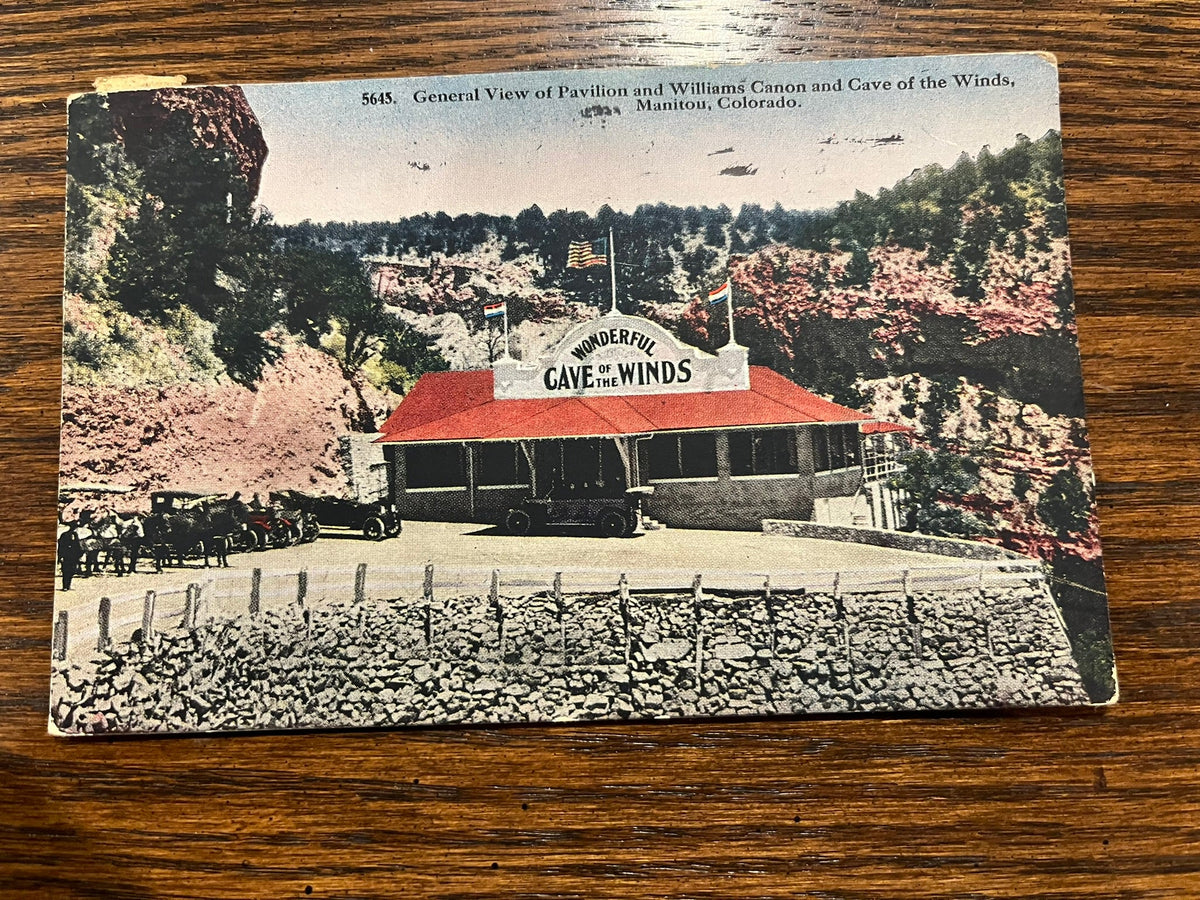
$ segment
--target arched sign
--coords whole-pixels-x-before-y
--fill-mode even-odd
[[[643,318],[611,313],[575,327],[556,347],[531,366],[504,358],[494,364],[496,399],[514,399],[627,395],[735,390],[748,390],[749,378],[745,349],[734,345],[723,348],[716,356],[682,343],[663,327]]]

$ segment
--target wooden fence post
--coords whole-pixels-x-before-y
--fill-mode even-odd
[[[567,653],[565,623],[565,611],[562,588],[562,573],[556,571],[553,582],[553,591],[558,614],[560,637],[560,644],[563,666],[567,666]]]
[[[306,569],[300,569],[297,575],[297,596],[296,601],[299,607],[303,610],[306,604],[306,599],[308,591],[308,573]]]
[[[96,651],[103,651],[109,646],[110,642],[111,599],[107,597],[100,597],[97,625],[97,640]]]
[[[142,637],[144,642],[150,641],[153,637],[155,633],[155,625],[154,621],[155,615],[156,591],[152,590],[148,590],[144,598],[142,624]]]
[[[68,622],[68,614],[67,610],[60,610],[54,624],[52,640],[52,654],[54,659],[58,661],[65,661],[67,654]]]
[[[693,605],[695,636],[694,667],[697,686],[697,693],[701,694],[701,684],[703,660],[703,651],[702,604],[703,600],[702,577],[698,572],[694,578],[692,587],[693,595]]]
[[[911,596],[911,570],[907,569],[903,570],[902,583],[902,590],[906,598]]]
[[[768,622],[770,643],[770,652],[774,657],[777,653],[777,628],[771,590],[770,576],[767,574],[764,579],[764,584],[763,588],[765,609]]]
[[[196,585],[193,583],[187,585],[185,592],[185,604],[179,625],[180,628],[187,628],[192,626],[195,614],[196,590]]]
[[[844,642],[849,684],[852,691],[857,691],[857,687],[854,668],[852,647],[849,623],[844,612],[843,612],[842,623],[843,640]]]
[[[367,563],[359,563],[356,568],[354,594],[354,603],[361,604],[365,603],[366,597],[366,587]]]
[[[208,615],[208,590],[205,588],[211,589],[215,584],[215,580],[211,580],[201,583],[197,583],[196,602],[193,619],[193,625],[198,625],[202,619],[207,623],[211,621],[211,616]]]
[[[630,595],[626,573],[621,573],[618,584],[619,610],[623,625],[624,653],[625,664],[629,667],[631,660],[631,626],[629,604]]]
[[[499,599],[499,590],[500,576],[499,569],[492,569],[489,595],[489,605],[493,608],[497,624],[499,661],[503,662],[505,658],[505,629],[504,612]]]
[[[836,571],[833,584],[833,597],[836,599],[840,599],[841,595],[840,584],[840,580],[841,573]]]
[[[261,587],[262,569],[257,567],[252,570],[251,585],[249,601],[249,614],[252,619],[257,619],[261,610]]]
[[[425,645],[427,649],[432,647],[433,639],[432,606],[434,595],[433,587],[434,577],[434,567],[432,563],[425,565],[423,588],[424,612],[424,629]]]

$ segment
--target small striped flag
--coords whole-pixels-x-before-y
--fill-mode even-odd
[[[722,286],[708,294],[708,303],[715,304],[728,301],[730,297],[730,285],[727,280]]]
[[[569,246],[567,268],[582,268],[607,265],[607,240],[602,238],[595,241],[585,241],[571,242]]]
[[[500,301],[491,303],[484,304],[483,310],[484,318],[487,319],[502,317],[506,315],[506,301]]]

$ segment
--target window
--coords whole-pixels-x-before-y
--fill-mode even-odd
[[[476,483],[481,486],[510,485],[525,485],[529,483],[528,466],[518,445],[514,443],[496,442],[479,444],[476,451]]]
[[[796,474],[798,470],[795,433],[790,429],[771,429],[758,431],[732,432],[729,436],[730,466],[731,476],[757,475]]]
[[[640,443],[642,461],[648,479],[695,478],[717,477],[716,434],[703,432],[679,434],[660,434]]]
[[[411,488],[450,487],[465,487],[467,483],[463,446],[459,444],[428,445],[410,446],[405,449],[406,459],[407,486]]]
[[[679,452],[681,476],[686,478],[717,477],[716,435],[712,433],[679,434]]]
[[[813,429],[814,471],[821,472],[849,468],[859,465],[860,455],[860,440],[857,423],[844,425],[816,426]]]

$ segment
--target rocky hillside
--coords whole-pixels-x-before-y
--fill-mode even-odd
[[[368,385],[356,392],[330,355],[293,343],[265,372],[254,389],[228,381],[179,381],[161,384],[64,384],[61,456],[62,484],[105,484],[135,489],[118,500],[121,509],[148,508],[149,493],[160,488],[249,493],[292,488],[318,493],[343,494],[348,484],[339,453],[339,437],[360,429],[362,392],[377,417],[385,416],[387,399]],[[73,502],[80,506],[112,501],[82,493]]]
[[[280,315],[281,303],[296,306],[296,262],[275,253],[267,215],[253,204],[268,150],[257,120],[240,88],[213,87],[85,95],[72,102],[69,156],[61,476],[64,487],[82,484],[134,489],[118,501],[123,508],[145,507],[149,491],[165,488],[252,492],[292,488],[342,495],[348,489],[338,452],[339,438],[352,431],[371,432],[398,402],[378,364],[381,339],[370,325],[383,307],[371,299],[364,270],[354,261],[346,288],[347,303],[368,298],[355,312],[338,318],[328,309],[307,332]],[[105,505],[112,498],[68,492],[76,505]]]

